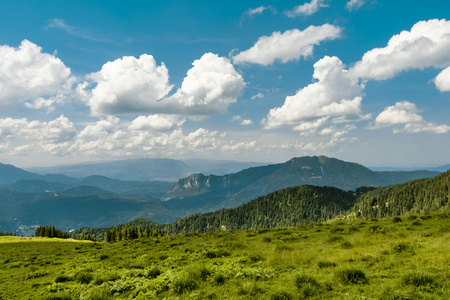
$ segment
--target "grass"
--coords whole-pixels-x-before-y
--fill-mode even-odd
[[[98,243],[36,238],[0,237],[0,299],[295,299],[450,299],[450,250],[448,242],[450,235],[449,219],[441,215],[418,215],[414,218],[403,217],[403,222],[384,219],[365,221],[332,222],[308,226],[247,231],[230,231],[208,234],[194,234],[162,237],[114,243]],[[420,219],[420,224],[410,224]]]

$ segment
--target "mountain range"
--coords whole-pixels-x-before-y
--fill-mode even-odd
[[[105,174],[107,169],[116,177],[135,178],[140,180],[122,180],[101,175],[92,175],[90,170],[84,171],[80,170],[78,174],[90,174],[83,178],[69,176],[65,174],[39,174],[23,170],[10,165],[0,164],[0,231],[8,231],[26,235],[31,233],[37,225],[54,225],[63,230],[86,227],[110,226],[140,218],[144,218],[160,223],[169,223],[191,214],[214,211],[223,208],[234,207],[275,191],[290,187],[302,185],[329,186],[345,190],[354,190],[361,186],[384,186],[408,181],[413,179],[437,176],[439,172],[424,171],[402,172],[375,172],[361,165],[323,156],[294,158],[284,163],[246,168],[238,172],[222,175],[206,175],[198,173],[179,179],[175,182],[144,180],[148,178],[162,178],[154,175],[173,176],[189,169],[187,164],[172,160],[156,160],[146,161],[158,165],[153,169],[146,169],[150,175],[139,177],[140,172],[145,172],[145,164],[143,160],[141,168],[127,160],[111,163],[109,170],[106,163],[98,165],[98,172]],[[125,175],[118,175],[127,165],[127,161],[130,167]],[[223,161],[212,164],[209,169],[220,167]],[[200,161],[203,169],[208,169],[206,161]],[[232,168],[236,168],[240,163],[236,163]],[[137,170],[135,174],[131,174],[132,170]]]

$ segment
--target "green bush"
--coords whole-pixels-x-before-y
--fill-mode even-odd
[[[413,249],[410,243],[409,242],[401,241],[403,242],[399,242],[393,245],[392,250],[393,248],[394,253],[400,254],[403,253],[412,253],[413,251]]]
[[[335,267],[337,264],[333,262],[327,261],[318,261],[317,264],[318,267],[321,268]]]
[[[397,216],[395,217],[393,217],[392,222],[393,223],[398,223],[403,221],[401,217]]]
[[[317,280],[313,277],[308,275],[297,275],[295,279],[295,285],[297,289],[301,289],[307,286],[310,287],[320,287],[320,285]]]
[[[225,283],[226,277],[222,274],[216,274],[214,277],[214,283],[217,285],[221,285]]]
[[[339,281],[344,284],[368,284],[368,281],[363,271],[358,269],[354,269],[350,268],[351,269],[345,269],[337,270],[335,273],[335,278]]]
[[[179,278],[175,280],[172,285],[172,288],[175,294],[180,295],[193,290],[197,288],[197,283],[194,279],[190,278]]]
[[[77,273],[76,273],[75,277],[75,281],[76,281],[81,284],[89,284],[94,278],[94,276],[90,273],[85,271],[81,271]]]
[[[287,292],[285,291],[275,291],[277,292],[273,292],[270,296],[270,300],[289,300],[293,299],[293,296]]]
[[[419,217],[415,215],[411,215],[409,216],[408,216],[407,220],[408,220],[412,221],[417,219]]]
[[[431,276],[427,274],[419,273],[410,273],[408,274],[403,276],[402,279],[402,283],[408,285],[413,285],[417,287],[424,286],[432,286],[436,284],[435,279]]]
[[[341,227],[333,227],[331,228],[330,229],[330,233],[334,234],[339,233],[344,233],[345,231],[345,229]]]
[[[71,281],[72,279],[68,276],[64,275],[60,275],[55,278],[55,283],[59,283]]]
[[[149,269],[146,273],[146,278],[150,278],[152,279],[158,277],[161,273],[160,269],[159,269],[155,267],[156,268]]]
[[[354,246],[350,243],[351,242],[345,241],[340,244],[341,248],[345,249],[349,249],[353,247]]]

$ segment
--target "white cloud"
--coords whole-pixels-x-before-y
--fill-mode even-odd
[[[248,125],[252,125],[253,123],[251,120],[247,119],[243,119],[240,124],[240,125],[244,126]]]
[[[285,11],[285,15],[291,18],[297,17],[302,15],[307,16],[309,16],[315,13],[322,7],[328,7],[328,5],[324,4],[326,0],[311,0],[311,2],[307,2],[301,5],[296,6],[293,10]]]
[[[269,10],[274,10],[274,8],[273,7],[269,5],[270,6],[260,6],[254,9],[250,8],[247,10],[246,14],[251,17],[251,16],[256,15],[262,14],[264,11]]]
[[[412,69],[423,69],[427,67],[445,68],[450,65],[450,25],[450,21],[433,19],[428,21],[420,21],[413,26],[410,31],[404,31],[399,34],[393,36],[389,41],[386,47],[373,49],[365,53],[360,61],[357,62],[350,70],[354,77],[381,80],[390,79],[400,72]]]
[[[351,0],[347,2],[345,6],[347,10],[352,11],[357,10],[363,6],[367,1],[368,0]]]
[[[442,92],[449,92],[450,90],[450,66],[439,73],[437,77],[435,78],[434,82],[437,88]]]
[[[139,59],[132,57],[124,57],[104,65],[101,71],[88,76],[97,83],[90,96],[85,83],[77,87],[77,91],[81,98],[88,98],[87,102],[94,115],[141,114],[146,113],[150,114],[189,115],[193,116],[204,115],[226,112],[229,104],[236,102],[238,97],[245,86],[244,80],[227,59],[211,53],[206,53],[200,59],[193,61],[193,66],[188,72],[182,83],[181,87],[171,96],[167,96],[173,86],[169,84],[169,77],[168,70],[164,64],[158,67],[152,55],[142,54]]]
[[[250,98],[252,99],[250,100],[260,99],[264,98],[264,94],[260,92],[261,93],[258,93]]]
[[[375,126],[371,128],[373,129],[390,126],[400,125],[404,125],[404,127],[398,130],[398,126],[394,129],[394,133],[404,131],[411,133],[415,133],[422,132],[426,131],[436,133],[445,133],[450,131],[450,126],[444,125],[438,125],[431,123],[426,122],[423,117],[418,114],[419,110],[417,108],[415,104],[407,101],[401,101],[403,102],[398,102],[393,106],[386,107],[385,110],[378,115],[375,120]]]
[[[28,104],[28,108],[36,108],[47,107],[52,105],[51,101],[43,98],[56,95],[70,76],[70,69],[65,66],[62,61],[55,56],[46,53],[42,53],[42,48],[27,40],[23,40],[20,46],[17,48],[10,47],[6,45],[0,46],[0,107],[12,107],[17,105],[21,105],[26,101],[32,101],[36,104]]]
[[[160,102],[165,103],[166,101],[169,106],[164,113],[194,115],[207,115],[226,112],[229,105],[236,102],[244,87],[245,83],[242,77],[234,68],[228,59],[224,58],[212,53],[206,53],[200,59],[193,61],[193,66],[188,72],[182,83],[181,87],[173,96]]]
[[[252,63],[264,65],[268,65],[273,64],[277,59],[283,63],[298,60],[302,57],[307,57],[313,54],[314,45],[318,45],[321,41],[328,40],[332,40],[340,37],[341,32],[341,28],[329,24],[325,24],[321,26],[310,26],[302,31],[296,29],[288,30],[283,33],[279,32],[275,32],[270,36],[266,36],[260,37],[253,47],[245,51],[241,52],[233,57],[233,63],[237,64],[246,63]]]
[[[295,96],[287,96],[283,106],[271,109],[265,120],[263,120],[264,128],[269,129],[285,126],[292,126],[294,130],[308,130],[315,129],[324,125],[326,120],[330,117],[345,117],[348,119],[360,119],[364,117],[361,113],[362,90],[364,86],[359,84],[357,79],[351,77],[340,60],[336,57],[330,57],[326,56],[314,65],[314,77],[317,81],[298,91]]]
[[[168,70],[164,64],[157,66],[153,56],[144,54],[137,59],[133,57],[124,57],[111,62],[106,63],[99,72],[91,74],[89,77],[97,83],[96,87],[92,91],[92,97],[87,101],[94,115],[137,113],[150,112],[158,106],[158,100],[162,98],[168,94],[173,87],[169,84],[169,79]]]
[[[138,130],[157,131],[159,132],[173,130],[177,128],[181,127],[185,120],[180,120],[180,116],[166,115],[151,115],[147,116],[140,116],[133,120],[131,124],[128,128],[131,130]]]

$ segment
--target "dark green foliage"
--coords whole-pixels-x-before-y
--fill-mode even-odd
[[[401,217],[395,216],[394,218],[393,216],[392,222],[395,223],[402,222],[403,221]]]
[[[55,278],[55,283],[59,283],[71,281],[72,279],[68,276],[64,275],[60,275]]]
[[[392,248],[394,252],[395,253],[399,254],[404,253],[412,253],[414,252],[412,247],[410,243],[408,242],[403,242],[403,241],[395,244]]]
[[[335,272],[335,276],[337,280],[344,284],[368,284],[368,281],[363,271],[359,269],[354,269],[348,268],[350,269],[344,269],[338,270]]]
[[[402,277],[402,283],[408,285],[413,285],[418,287],[423,286],[432,286],[436,284],[435,280],[431,275],[420,273],[409,273],[411,274],[407,274]]]
[[[426,179],[420,179],[404,183],[376,189],[360,195],[359,199],[353,210],[359,217],[367,219],[374,218],[379,218],[403,215],[409,213],[428,212],[432,212],[450,207],[449,197],[450,191],[450,170],[435,177]],[[407,220],[412,220],[418,216],[410,215]]]
[[[75,274],[75,281],[82,284],[89,284],[94,278],[94,276],[92,274],[92,273],[85,271],[80,271]]]
[[[270,300],[289,300],[293,299],[293,296],[287,292],[285,291],[276,291],[278,292],[273,292],[270,296]]]
[[[225,283],[226,277],[222,274],[216,274],[214,277],[214,283],[217,285],[221,285]]]
[[[163,230],[167,233],[210,232],[218,231],[224,228],[231,230],[240,229],[238,230],[248,229],[271,228],[302,225],[327,220],[351,208],[356,201],[356,197],[353,192],[347,192],[331,187],[318,187],[305,185],[286,189],[275,192],[235,208],[225,209],[210,213],[193,215],[162,226]]]
[[[175,294],[179,295],[193,290],[197,288],[198,284],[197,283],[194,279],[190,278],[179,278],[175,280],[172,285],[172,288]]]
[[[299,289],[300,289],[306,286],[320,287],[320,285],[317,280],[313,277],[308,275],[297,275],[295,279],[295,286]]]
[[[327,261],[319,261],[318,260],[317,265],[319,268],[324,268],[335,267],[337,264],[333,262]]]
[[[149,278],[154,278],[158,277],[161,273],[161,270],[159,268],[155,267],[151,269],[147,272],[146,277]]]
[[[71,237],[69,233],[67,233],[55,228],[55,226],[40,226],[36,228],[35,235],[36,237],[40,237],[59,238],[69,238]]]

